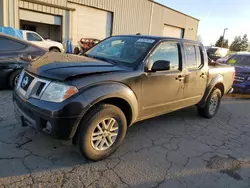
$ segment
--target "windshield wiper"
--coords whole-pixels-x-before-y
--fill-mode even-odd
[[[118,64],[116,62],[104,57],[96,56],[88,56],[90,55],[86,56],[89,57],[101,60],[108,62],[115,65],[116,64]]]

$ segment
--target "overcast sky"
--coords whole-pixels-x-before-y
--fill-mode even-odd
[[[156,1],[172,8],[180,11],[197,18],[200,19],[199,29],[198,34],[201,35],[204,44],[207,45],[214,44],[219,37],[223,32],[224,28],[228,28],[228,31],[226,33],[226,38],[229,39],[230,44],[236,35],[242,35],[246,33],[248,34],[248,38],[250,39],[250,0],[156,0]]]

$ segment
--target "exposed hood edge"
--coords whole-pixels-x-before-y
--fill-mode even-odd
[[[64,81],[67,81],[71,80],[79,78],[77,77],[82,78],[83,76],[86,77],[84,76],[89,76],[93,75],[102,74],[114,72],[118,72],[122,70],[114,70],[112,71],[108,71],[94,72],[84,73],[72,76],[67,77]]]

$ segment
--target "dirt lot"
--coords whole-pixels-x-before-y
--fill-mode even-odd
[[[34,129],[27,127],[21,128],[15,119],[11,97],[11,91],[0,91],[0,187],[78,187],[155,187],[186,188],[228,187],[237,188],[241,187],[250,188],[250,99],[237,99],[225,98],[218,115],[212,120],[203,119],[197,116],[195,108],[190,108],[138,123],[130,128],[124,143],[114,155],[103,161],[94,163],[81,157],[76,147],[67,142],[55,140],[42,133],[37,133]]]

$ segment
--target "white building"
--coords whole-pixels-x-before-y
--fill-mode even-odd
[[[196,40],[199,20],[190,16],[162,5],[151,0],[0,0],[0,25],[35,31],[45,38],[47,38],[58,41],[64,41],[67,39],[72,39],[74,44],[83,37],[88,37],[100,39],[103,39],[111,35],[122,34],[134,34],[138,33],[145,34],[176,37],[182,37],[188,39]]]

